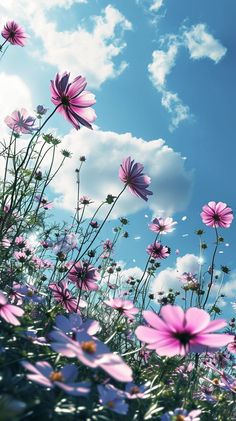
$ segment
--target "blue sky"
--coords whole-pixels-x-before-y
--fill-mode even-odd
[[[176,256],[174,252],[177,247],[180,251],[180,257],[188,253],[197,253],[198,243],[194,230],[202,227],[200,216],[201,206],[211,200],[226,202],[235,210],[235,120],[236,98],[235,65],[236,58],[235,31],[236,5],[234,0],[120,0],[114,1],[96,0],[41,0],[35,3],[29,0],[7,1],[0,0],[1,27],[7,18],[12,18],[24,26],[30,37],[26,48],[11,47],[1,62],[0,81],[2,107],[0,113],[0,119],[17,107],[34,109],[38,103],[53,108],[50,102],[49,83],[57,71],[68,70],[74,76],[81,74],[88,78],[88,88],[96,94],[97,101],[96,106],[98,132],[91,133],[83,129],[77,133],[58,115],[49,123],[48,130],[57,128],[57,132],[73,150],[73,159],[53,187],[51,194],[59,199],[60,205],[59,215],[65,218],[69,215],[68,210],[73,207],[73,170],[78,164],[78,155],[86,154],[87,158],[83,193],[99,201],[108,193],[118,192],[121,187],[117,178],[117,171],[122,158],[130,154],[145,165],[145,171],[152,177],[155,196],[148,207],[128,195],[117,210],[116,216],[127,215],[131,222],[129,226],[130,238],[121,242],[118,250],[120,259],[129,261],[129,266],[136,265],[142,267],[146,257],[143,251],[153,237],[146,227],[153,215],[160,216],[163,209],[178,221],[176,232],[164,238],[173,251],[172,257],[162,266],[174,267]],[[227,264],[232,270],[229,288],[232,300],[236,291],[235,238],[235,221],[230,229],[222,233],[228,246],[222,246],[216,260],[220,264]],[[214,244],[213,231],[206,229],[206,238],[209,245],[209,256]],[[103,235],[104,239],[111,235],[112,221]],[[184,214],[188,219],[182,221]]]

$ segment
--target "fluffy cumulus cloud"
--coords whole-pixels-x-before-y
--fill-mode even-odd
[[[84,3],[84,1],[66,0],[62,0],[58,2],[54,1],[31,2],[30,0],[19,0],[13,5],[13,1],[5,2],[0,1],[0,11],[6,15],[11,13],[11,17],[21,18],[29,26],[30,30],[37,38],[41,40],[42,48],[34,53],[41,60],[56,67],[59,71],[63,71],[68,68],[74,76],[80,73],[86,76],[91,87],[98,88],[108,79],[114,78],[121,74],[127,66],[126,62],[121,60],[117,65],[117,58],[122,52],[126,45],[124,38],[124,32],[132,29],[131,23],[122,15],[118,9],[110,5],[105,8],[99,16],[93,16],[87,23],[93,27],[89,30],[82,25],[70,30],[62,30],[58,29],[56,22],[49,20],[46,10],[57,6],[68,8],[77,3]]]
[[[170,288],[180,291],[182,284],[179,278],[184,272],[198,273],[199,267],[199,259],[196,255],[192,254],[187,254],[177,258],[175,267],[169,267],[161,271],[157,276],[153,282],[151,286],[151,290],[155,295],[159,291],[164,291],[166,294]]]
[[[154,86],[161,95],[161,102],[163,106],[171,116],[171,121],[169,127],[170,131],[172,131],[178,127],[180,123],[191,118],[191,113],[189,107],[182,102],[177,93],[169,91],[167,87],[167,77],[170,73],[175,65],[177,56],[180,48],[183,47],[188,49],[191,59],[209,58],[216,63],[218,63],[226,53],[227,49],[216,39],[208,32],[205,24],[198,24],[190,28],[182,27],[179,34],[177,35],[172,34],[161,40],[162,44],[167,44],[165,48],[153,51],[152,56],[152,61],[148,66],[149,77]]]
[[[168,147],[162,139],[146,141],[136,138],[129,133],[121,134],[100,130],[92,131],[81,129],[78,133],[73,130],[64,137],[61,147],[73,152],[72,158],[67,160],[60,172],[52,183],[52,187],[57,197],[57,205],[71,211],[75,209],[76,203],[76,189],[75,170],[79,165],[79,156],[84,155],[87,160],[82,168],[80,194],[89,196],[94,202],[87,209],[87,216],[91,216],[99,203],[109,194],[117,195],[121,190],[123,186],[118,177],[119,166],[123,159],[129,155],[138,162],[143,163],[146,172],[152,179],[150,188],[155,194],[146,202],[134,196],[127,189],[121,197],[112,215],[116,217],[137,212],[148,207],[156,216],[163,210],[169,215],[176,211],[182,210],[186,207],[190,197],[192,184],[192,173],[186,170],[185,163],[180,154]],[[100,213],[101,218],[108,211],[108,204],[104,211]],[[61,159],[57,156],[57,162]]]
[[[208,32],[205,24],[200,24],[193,26],[189,29],[184,30],[183,35],[183,39],[185,46],[188,48],[191,59],[209,58],[217,63],[221,60],[226,53],[227,49],[216,39]]]

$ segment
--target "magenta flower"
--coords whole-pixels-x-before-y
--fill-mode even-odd
[[[153,193],[147,189],[151,181],[150,177],[142,173],[144,166],[139,163],[134,163],[134,160],[131,161],[131,157],[127,157],[129,158],[124,159],[119,169],[119,176],[120,180],[128,186],[131,193],[147,201],[148,199],[147,195],[152,195]]]
[[[8,323],[12,324],[16,326],[20,325],[20,323],[18,319],[14,316],[20,317],[24,314],[24,310],[17,306],[13,305],[7,303],[7,300],[5,296],[0,291],[0,317],[1,317]]]
[[[175,229],[174,226],[175,224],[176,226],[177,222],[173,221],[173,219],[169,217],[165,219],[164,220],[161,216],[160,218],[154,218],[151,224],[149,224],[149,229],[154,232],[161,234],[166,234],[173,231]]]
[[[99,286],[95,283],[100,280],[100,275],[96,268],[84,261],[81,263],[82,262],[77,262],[72,269],[70,269],[68,276],[71,282],[75,283],[79,289],[80,288],[86,291],[93,290],[97,290]]]
[[[50,338],[56,341],[51,344],[52,349],[66,357],[72,358],[76,357],[85,365],[91,368],[95,368],[100,367],[116,380],[123,382],[128,382],[132,381],[132,370],[122,359],[119,355],[111,353],[111,352],[107,346],[95,337],[90,335],[86,331],[78,330],[74,334],[72,339],[60,330],[55,330],[50,333]]]
[[[157,259],[163,259],[167,258],[170,254],[170,250],[169,247],[165,246],[158,242],[155,242],[149,245],[148,246],[146,250],[147,252],[152,258]]]
[[[222,202],[217,203],[213,201],[212,201],[202,207],[203,210],[200,215],[204,224],[208,226],[215,227],[229,228],[232,222],[233,218],[233,214],[232,209]]]
[[[211,332],[221,329],[228,324],[222,319],[211,321],[208,313],[202,309],[194,308],[190,308],[184,313],[183,309],[178,306],[166,305],[161,309],[160,316],[151,311],[144,311],[143,316],[145,320],[151,327],[139,326],[135,332],[139,340],[147,343],[149,349],[154,349],[161,356],[167,356],[171,357],[177,355],[185,355],[189,352],[202,352],[214,350],[233,341],[234,336],[227,334],[216,334]]]
[[[18,45],[23,47],[26,43],[26,38],[28,37],[23,28],[14,21],[8,21],[5,25],[3,31],[2,29],[1,35],[9,42],[13,45]]]
[[[119,298],[112,298],[109,300],[105,300],[104,303],[109,306],[116,310],[122,315],[129,318],[130,320],[134,319],[134,315],[135,315],[139,312],[138,308],[135,308],[133,303],[132,302],[132,301],[127,300],[123,300]]]
[[[26,361],[22,361],[22,364],[31,374],[26,375],[28,379],[48,388],[53,388],[56,386],[63,390],[66,393],[75,396],[85,396],[89,393],[90,389],[90,383],[86,382],[73,382],[77,376],[78,372],[77,368],[73,365],[68,364],[61,369],[54,371],[52,367],[49,363],[45,361],[37,362],[35,366]]]
[[[7,116],[4,120],[4,121],[10,129],[17,133],[30,134],[35,130],[37,130],[37,129],[34,125],[36,119],[33,117],[28,115],[28,113],[26,109],[22,108],[21,110],[16,110],[10,115],[12,116]]]
[[[67,281],[63,281],[59,283],[53,283],[48,286],[52,290],[52,294],[55,300],[66,310],[70,313],[76,312],[77,306],[77,298],[73,297],[68,287]],[[85,308],[87,304],[86,303],[86,302],[81,299],[79,301],[78,308],[77,312],[81,313],[80,312],[79,308]]]
[[[92,129],[91,123],[95,122],[96,116],[95,111],[90,107],[96,102],[95,97],[91,92],[84,90],[87,84],[85,78],[81,76],[76,77],[70,84],[69,81],[70,73],[66,72],[62,74],[57,73],[54,81],[51,81],[51,101],[58,107],[57,109],[76,129],[80,129],[80,125],[86,126],[88,128]]]

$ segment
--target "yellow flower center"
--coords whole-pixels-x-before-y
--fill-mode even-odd
[[[61,372],[57,371],[53,371],[50,375],[50,380],[54,382],[55,381],[59,381],[63,382],[64,380],[64,378]]]
[[[220,384],[219,383],[219,379],[215,378],[215,380],[214,378],[212,382],[216,385]]]
[[[114,408],[114,404],[115,406],[114,401],[109,401],[108,400],[107,405],[109,408]]]
[[[176,417],[176,421],[185,421],[185,416],[181,415],[177,415]]]
[[[81,343],[81,347],[83,351],[89,354],[92,354],[96,352],[96,343],[93,341],[85,341]]]
[[[130,391],[131,395],[136,394],[140,392],[140,390],[138,386],[133,386]]]
[[[30,290],[27,292],[27,296],[32,297],[33,296],[33,292],[34,291]]]

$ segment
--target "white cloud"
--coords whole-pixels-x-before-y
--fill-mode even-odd
[[[52,183],[52,187],[59,198],[59,205],[66,209],[73,211],[76,205],[76,193],[75,170],[79,165],[78,156],[86,155],[87,160],[83,167],[81,178],[81,195],[87,195],[96,202],[88,207],[87,215],[91,216],[98,204],[109,194],[117,195],[123,187],[118,177],[119,166],[123,159],[129,155],[135,160],[144,164],[145,173],[149,175],[152,180],[150,188],[155,194],[146,202],[134,196],[127,190],[120,199],[112,214],[114,218],[120,216],[137,212],[148,207],[156,216],[163,208],[166,214],[170,215],[174,212],[183,210],[187,205],[190,197],[192,184],[192,173],[187,171],[180,154],[168,147],[162,139],[146,141],[136,138],[129,133],[119,134],[114,132],[92,131],[81,129],[79,133],[74,130],[64,137],[62,147],[73,152],[73,157],[67,160],[63,168]]]
[[[0,122],[2,129],[5,126],[4,119],[7,115],[11,114],[14,110],[21,108],[25,108],[32,111],[32,101],[31,94],[29,89],[25,83],[19,76],[15,75],[9,75],[1,71],[0,76],[0,90],[1,94],[0,105]]]
[[[178,50],[178,48],[177,44],[172,44],[168,49],[166,52],[162,50],[155,50],[152,54],[152,63],[148,65],[148,70],[150,74],[150,77],[155,87],[158,89],[162,86],[165,85],[166,80],[166,76],[170,73],[175,64],[175,61]]]
[[[190,58],[194,59],[207,58],[205,57],[212,59],[216,64],[224,56],[227,50],[224,46],[209,33],[207,31],[205,24],[199,24],[190,28],[182,27],[179,35],[170,34],[161,39],[161,44],[167,44],[167,50],[161,49],[153,51],[152,56],[152,61],[148,66],[148,70],[151,82],[161,95],[161,104],[171,116],[171,121],[169,126],[169,130],[172,131],[176,129],[180,123],[191,118],[192,116],[189,107],[182,102],[177,93],[172,92],[168,90],[166,81],[167,77],[171,72],[176,63],[176,58],[181,47],[184,47],[188,49],[190,54]]]
[[[148,69],[150,77],[150,79],[155,87],[161,95],[161,103],[171,116],[171,121],[169,126],[169,130],[172,131],[176,129],[182,121],[189,119],[190,115],[190,110],[188,106],[183,104],[177,93],[170,92],[166,87],[166,78],[170,73],[175,65],[177,55],[179,47],[179,40],[175,37],[171,37],[171,43],[166,51],[162,50],[157,50],[153,52],[152,57],[152,62],[148,65]]]
[[[19,76],[15,75],[9,75],[3,72],[0,72],[0,90],[1,94],[0,101],[0,114],[1,136],[1,140],[5,140],[7,144],[10,138],[10,131],[4,122],[5,116],[12,114],[13,111],[17,109],[26,108],[31,113],[33,108],[32,103],[32,99],[30,91],[28,87]],[[5,161],[2,156],[0,159],[0,177],[3,175],[5,167]],[[17,142],[17,148],[21,149],[27,145],[28,141],[21,140],[20,138],[20,142]]]
[[[176,264],[174,268],[169,267],[159,273],[153,282],[151,286],[151,290],[155,295],[159,291],[164,291],[166,294],[170,288],[181,291],[182,283],[178,278],[185,272],[198,273],[199,265],[199,259],[196,255],[192,254],[187,254],[183,256],[176,259]]]
[[[162,90],[162,97],[161,102],[162,104],[167,110],[171,115],[171,122],[169,126],[169,129],[171,132],[178,128],[179,124],[184,121],[190,118],[191,115],[190,110],[188,106],[183,104],[182,100],[179,97],[177,93],[173,93],[169,91],[166,90]]]
[[[132,25],[115,7],[108,5],[102,12],[100,16],[93,16],[89,22],[93,24],[92,30],[88,31],[85,26],[81,25],[74,29],[68,30],[59,30],[55,22],[49,21],[45,10],[57,6],[68,8],[76,2],[72,0],[61,0],[59,3],[53,0],[49,2],[43,0],[43,8],[41,2],[33,2],[30,0],[18,0],[17,4],[13,8],[13,2],[3,2],[0,0],[1,11],[6,14],[11,13],[11,17],[21,18],[25,22],[36,37],[41,40],[43,47],[34,52],[40,60],[56,67],[59,71],[70,70],[74,76],[80,74],[86,76],[90,86],[94,88],[98,88],[107,80],[119,76],[128,65],[124,60],[117,64],[113,61],[121,54],[126,45],[123,39],[125,31],[132,29]]]
[[[235,270],[230,273],[229,281],[228,279],[227,283],[226,281],[221,291],[221,293],[226,295],[226,296],[231,298],[231,297],[235,299],[236,293],[236,270]]]
[[[188,48],[190,55],[191,59],[209,58],[217,63],[221,60],[226,53],[227,49],[216,39],[208,32],[205,24],[197,24],[199,25],[192,26],[190,30],[186,29],[183,33],[183,39],[184,45]]]
[[[153,0],[152,4],[150,6],[149,10],[155,12],[156,12],[163,6],[164,2],[164,0]]]

